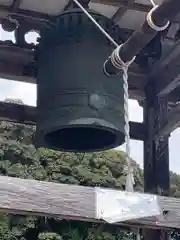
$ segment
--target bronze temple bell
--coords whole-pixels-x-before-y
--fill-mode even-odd
[[[37,76],[37,107],[38,113],[36,135],[36,146],[39,147],[43,146],[49,148],[62,151],[85,152],[92,152],[104,150],[116,147],[120,145],[124,142],[124,100],[123,81],[120,76],[107,78],[103,72],[103,63],[111,53],[113,48],[105,37],[84,14],[78,10],[74,11],[61,14],[56,21],[41,33],[41,37],[37,51],[37,63],[38,67]],[[111,21],[103,16],[91,12],[94,18],[115,38],[118,43],[122,42],[120,35],[120,28],[113,26]]]

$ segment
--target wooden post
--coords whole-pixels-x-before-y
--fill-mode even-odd
[[[167,99],[163,98],[156,97],[155,85],[150,85],[145,89],[146,95],[146,99],[144,103],[144,120],[146,135],[144,142],[144,192],[154,193],[159,195],[168,196],[170,188],[169,179],[169,136],[162,138],[156,138],[161,127],[167,120],[168,106]],[[163,240],[167,239],[167,235],[164,231],[158,230],[146,230],[143,235],[145,240],[153,240],[151,239],[158,240]]]

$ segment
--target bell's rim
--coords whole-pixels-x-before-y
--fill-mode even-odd
[[[124,132],[119,131],[119,129],[114,128],[106,126],[101,126],[97,124],[88,124],[84,125],[80,124],[70,124],[66,125],[63,125],[54,127],[41,132],[42,139],[39,139],[36,146],[39,147],[47,146],[49,149],[49,147],[54,150],[69,152],[99,152],[112,149],[117,147],[123,144],[125,139]],[[61,135],[66,135],[69,129],[70,131],[69,136],[71,136],[71,138],[75,138],[74,142],[75,141],[78,142],[78,133],[79,129],[84,130],[84,140],[85,142],[85,138],[90,138],[89,134],[93,135],[93,131],[98,131],[96,136],[94,133],[94,137],[91,142],[91,145],[93,145],[92,141],[96,141],[98,140],[97,136],[99,133],[99,136],[103,136],[107,136],[107,137],[112,140],[108,142],[102,146],[101,146],[97,144],[97,147],[87,147],[84,149],[80,149],[76,147],[64,147],[59,144],[59,145],[55,142],[51,142],[54,134],[55,135],[60,136],[62,132],[65,132]],[[63,146],[63,142],[67,141],[67,138],[62,138],[61,143]],[[77,133],[73,134],[73,129],[76,129]],[[99,138],[99,140],[103,140],[104,141],[105,140],[100,137]],[[38,137],[38,133],[37,131],[37,135]],[[44,146],[39,146],[42,145]]]

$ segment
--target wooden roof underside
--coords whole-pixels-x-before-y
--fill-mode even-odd
[[[151,4],[146,0],[135,0],[137,1],[131,0],[92,0],[89,4],[89,8],[98,12],[110,18],[116,19],[116,21],[121,27],[133,29],[137,29],[141,24],[144,20],[145,13],[151,9]],[[57,16],[65,9],[69,2],[69,0],[13,0],[0,0],[1,17],[7,12],[11,11],[13,5],[13,12],[22,12],[28,15],[36,16],[41,15]],[[156,3],[159,4],[163,1],[161,0],[156,0]],[[121,15],[122,18],[117,17],[117,15]],[[131,21],[129,21],[129,16],[131,16]],[[121,11],[121,14],[118,13]]]
[[[125,28],[135,30],[139,29],[144,21],[146,13],[152,8],[152,6],[149,0],[79,0],[79,2],[89,2],[89,9],[93,10],[109,18],[113,19],[115,23],[117,23],[121,28]],[[66,9],[69,4],[70,0],[10,0],[0,0],[0,17],[4,17],[8,14],[14,13],[18,15],[23,15],[28,17],[37,21],[47,17],[48,16],[57,16]],[[155,0],[155,4],[161,4],[164,0]]]

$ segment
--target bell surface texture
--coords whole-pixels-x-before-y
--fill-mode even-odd
[[[124,100],[123,81],[121,76],[107,78],[103,72],[103,63],[111,53],[113,48],[106,38],[82,12],[77,11],[61,14],[55,24],[46,29],[41,33],[41,37],[37,51],[37,112],[36,143],[37,147],[45,147],[62,151],[85,152],[94,152],[114,148],[124,143]],[[112,29],[112,23],[108,19],[97,14],[91,13],[96,20],[108,31],[109,29],[111,35],[117,38],[119,43],[122,42],[117,32],[117,28]]]

